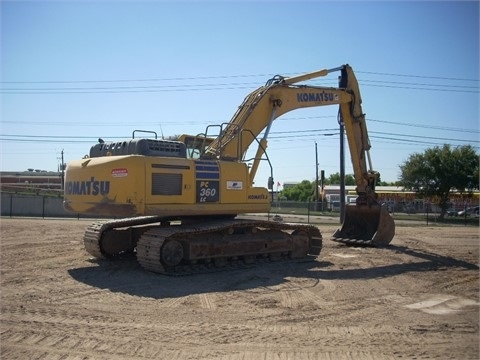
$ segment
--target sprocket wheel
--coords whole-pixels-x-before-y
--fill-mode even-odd
[[[160,259],[162,263],[168,266],[175,266],[179,265],[184,256],[184,252],[183,247],[181,243],[175,240],[170,240],[163,245],[161,251],[160,255]]]

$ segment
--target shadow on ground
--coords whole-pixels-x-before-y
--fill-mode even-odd
[[[411,272],[418,272],[435,271],[448,268],[458,268],[479,271],[478,265],[446,256],[412,249],[400,246],[390,246],[377,251],[391,251],[407,256],[408,261],[397,263],[366,268],[360,268],[338,269],[334,263],[323,261],[319,258],[305,261],[294,261],[267,263],[240,269],[184,276],[166,276],[145,271],[138,264],[133,256],[121,259],[92,261],[88,266],[68,270],[73,279],[91,286],[132,295],[158,299],[173,298],[195,294],[255,289],[275,286],[287,282],[291,277],[311,279],[313,284],[317,283],[322,280],[339,280],[383,278]]]

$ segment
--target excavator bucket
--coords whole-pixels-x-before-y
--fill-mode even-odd
[[[386,207],[378,204],[374,205],[347,205],[345,208],[345,217],[341,228],[334,233],[332,240],[348,244],[365,245],[376,245],[381,246],[388,245],[394,237],[395,231],[395,224]]]

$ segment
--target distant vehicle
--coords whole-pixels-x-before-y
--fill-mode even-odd
[[[446,213],[447,213],[447,216],[455,217],[458,216],[458,211],[454,209],[448,209]]]
[[[458,216],[465,216],[474,215],[475,217],[479,217],[479,206],[475,207],[469,207],[465,209],[458,212]]]

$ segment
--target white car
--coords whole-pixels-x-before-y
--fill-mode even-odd
[[[458,216],[465,216],[474,215],[475,217],[479,217],[479,206],[475,207],[469,207],[465,209],[458,212]]]

